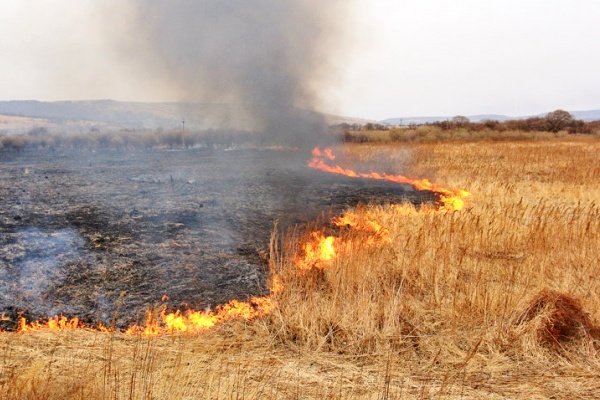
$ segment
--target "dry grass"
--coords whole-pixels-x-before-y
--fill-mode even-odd
[[[272,267],[281,276],[285,289],[278,297],[279,309],[266,319],[227,325],[200,337],[173,336],[150,339],[87,332],[35,333],[30,335],[0,334],[0,398],[71,399],[212,398],[216,399],[303,398],[449,398],[595,398],[600,391],[600,362],[598,328],[600,320],[600,244],[600,142],[592,139],[567,138],[546,142],[534,141],[403,145],[353,145],[344,147],[345,158],[418,177],[430,177],[449,186],[469,189],[474,194],[465,210],[455,213],[412,213],[398,206],[360,208],[356,213],[377,221],[389,231],[390,241],[372,246],[361,233],[343,229],[339,256],[327,269],[299,272],[293,262],[302,234],[289,233],[273,256]]]
[[[537,131],[525,131],[516,129],[509,129],[497,130],[488,128],[476,129],[470,129],[466,127],[456,127],[449,129],[443,129],[437,126],[431,125],[422,125],[412,128],[401,127],[391,128],[387,130],[363,130],[347,131],[344,136],[346,141],[358,143],[430,143],[454,141],[480,141],[484,140],[493,141],[502,141],[561,140],[570,134],[566,131],[553,132]],[[597,138],[600,136],[600,131],[594,127],[588,135]]]

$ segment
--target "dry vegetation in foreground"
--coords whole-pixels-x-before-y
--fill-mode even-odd
[[[171,399],[354,398],[377,399],[400,398],[597,398],[600,391],[599,325],[600,321],[599,235],[600,231],[600,140],[568,138],[544,142],[521,141],[402,145],[346,145],[345,155],[366,164],[381,163],[416,177],[430,177],[451,187],[467,188],[474,194],[465,210],[454,213],[412,213],[404,207],[368,207],[357,210],[358,215],[377,221],[388,230],[390,241],[373,247],[358,234],[347,231],[338,258],[326,269],[299,273],[293,262],[300,234],[290,233],[273,253],[272,267],[282,278],[285,290],[278,295],[279,308],[268,318],[224,325],[204,335],[137,338],[84,331],[0,335],[0,397],[11,399]]]

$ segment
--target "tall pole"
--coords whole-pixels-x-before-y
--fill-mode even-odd
[[[185,120],[182,120],[182,131],[181,133],[182,147],[185,148]]]

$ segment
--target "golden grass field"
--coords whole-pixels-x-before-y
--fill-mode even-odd
[[[271,267],[285,288],[275,296],[278,306],[268,317],[223,324],[202,335],[168,335],[150,338],[83,330],[0,334],[0,399],[405,399],[513,398],[517,399],[600,398],[600,381],[600,141],[594,138],[562,137],[549,140],[482,141],[417,144],[348,144],[337,151],[355,166],[380,164],[383,169],[473,192],[464,210],[457,212],[418,211],[405,206],[365,206],[353,211],[355,219],[375,221],[385,229],[385,240],[372,241],[361,230],[341,229],[337,256],[326,268],[300,271],[294,262],[305,233],[291,231],[282,238],[273,237]]]

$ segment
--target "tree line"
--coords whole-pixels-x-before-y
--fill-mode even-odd
[[[600,121],[594,121],[588,122],[574,118],[572,114],[567,111],[559,109],[551,112],[544,116],[500,121],[491,119],[478,122],[472,122],[467,117],[459,115],[447,120],[420,124],[412,124],[396,126],[392,126],[379,123],[353,124],[344,123],[335,126],[338,129],[344,131],[388,131],[397,128],[405,128],[414,129],[420,126],[432,126],[437,127],[443,130],[464,129],[475,131],[489,130],[496,131],[554,132],[555,133],[563,131],[573,134],[577,133],[582,134],[590,134],[600,130]]]

